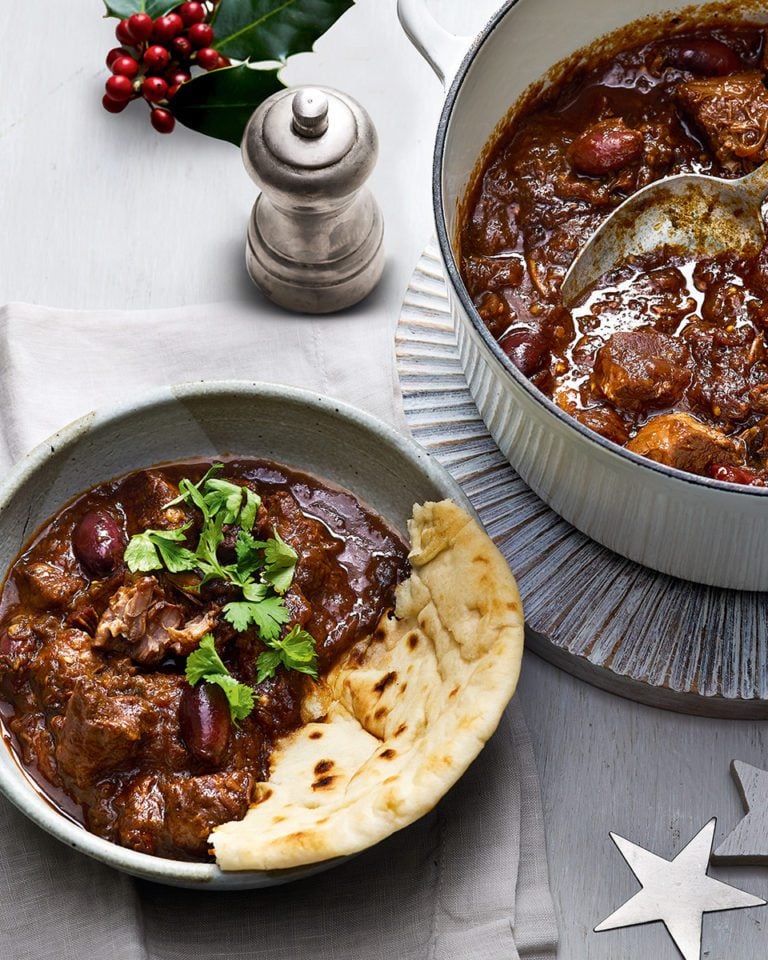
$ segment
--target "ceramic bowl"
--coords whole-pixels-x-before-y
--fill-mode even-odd
[[[472,42],[447,34],[428,13],[424,0],[397,0],[400,16],[407,33],[449,87],[436,138],[433,178],[434,211],[462,364],[475,402],[493,438],[527,484],[560,515],[590,537],[630,559],[667,574],[710,585],[746,590],[768,590],[768,488],[746,487],[696,476],[646,460],[580,425],[531,384],[506,357],[478,314],[459,274],[456,240],[463,198],[478,169],[478,163],[516,103],[534,83],[555,81],[563,64],[578,51],[590,49],[597,40],[645,19],[649,31],[676,30],[720,15],[734,21],[761,22],[768,20],[765,5],[752,1],[679,3],[669,0],[508,0]]]
[[[6,571],[30,535],[73,496],[100,482],[160,462],[235,454],[275,460],[308,471],[351,490],[404,535],[414,502],[451,498],[470,512],[474,512],[455,481],[413,441],[369,415],[344,404],[297,389],[257,383],[219,382],[171,386],[129,403],[88,414],[50,437],[14,466],[0,488],[0,569]],[[214,864],[178,862],[132,851],[95,836],[56,810],[33,785],[9,748],[0,748],[0,791],[34,822],[66,844],[113,867],[139,877],[176,886],[236,889],[265,887],[308,876],[340,861],[333,860],[303,868],[273,872],[223,872]]]

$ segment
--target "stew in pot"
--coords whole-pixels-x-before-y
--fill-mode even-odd
[[[584,301],[570,312],[560,303],[559,285],[578,249],[606,215],[632,193],[655,179],[676,173],[699,172],[732,178],[745,174],[768,158],[768,50],[764,28],[756,26],[718,26],[658,39],[581,68],[516,116],[491,152],[466,204],[460,239],[462,276],[482,319],[512,362],[547,396],[586,427],[635,452],[672,467],[730,482],[763,486],[768,482],[768,362],[764,338],[768,325],[768,247],[752,260],[725,255],[696,261],[666,250],[628,263],[600,280]]]

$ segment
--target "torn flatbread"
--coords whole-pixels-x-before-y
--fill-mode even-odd
[[[410,525],[412,575],[397,588],[395,617],[384,617],[373,635],[357,643],[331,670],[316,702],[330,703],[322,719],[305,725],[278,743],[271,757],[271,780],[258,786],[256,801],[243,819],[218,826],[210,836],[220,868],[229,870],[290,868],[362,851],[429,812],[472,763],[496,727],[518,681],[523,647],[523,613],[518,589],[504,558],[478,524],[450,500],[416,506]]]

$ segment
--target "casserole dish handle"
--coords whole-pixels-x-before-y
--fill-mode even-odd
[[[426,0],[398,0],[397,9],[399,19],[404,31],[413,44],[432,68],[445,87],[449,86],[472,41],[471,37],[457,36],[441,26],[428,10]]]

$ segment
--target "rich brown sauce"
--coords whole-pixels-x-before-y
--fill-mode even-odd
[[[768,325],[768,251],[744,261],[728,255],[697,262],[665,252],[629,264],[601,281],[586,301],[570,312],[561,305],[559,285],[576,252],[608,213],[632,193],[653,180],[676,173],[700,172],[729,177],[745,174],[768,157],[768,91],[765,87],[766,50],[763,27],[749,26],[703,28],[636,46],[583,68],[525,107],[496,143],[468,202],[460,239],[462,276],[484,322],[513,362],[541,390],[577,420],[611,440],[667,465],[733,482],[763,485],[768,481],[768,372],[763,335]]]
[[[269,755],[276,739],[302,723],[301,703],[310,680],[303,674],[280,667],[273,678],[257,683],[256,660],[265,647],[254,627],[239,634],[220,614],[232,588],[215,579],[196,593],[189,578],[199,582],[198,574],[130,573],[121,557],[128,538],[148,528],[174,528],[195,517],[190,508],[163,509],[177,494],[181,477],[197,482],[210,466],[209,461],[157,466],[96,486],[71,502],[34,535],[8,573],[0,602],[0,713],[14,751],[34,782],[62,812],[105,838],[147,853],[186,859],[208,859],[207,836],[218,823],[243,817],[248,808],[254,783],[269,778]],[[253,489],[263,501],[253,533],[259,540],[274,536],[274,530],[299,553],[294,578],[284,600],[292,616],[284,631],[298,623],[315,638],[321,674],[360,637],[370,632],[393,603],[395,585],[406,574],[406,547],[399,535],[351,493],[295,470],[265,460],[227,459],[222,477]],[[190,623],[209,616],[218,652],[235,679],[255,689],[256,709],[237,726],[213,703],[207,723],[216,727],[205,751],[186,742],[181,714],[191,689],[184,676],[186,657],[170,644],[169,616],[184,634]],[[142,623],[143,635],[129,640],[127,632],[106,645],[96,641],[100,624],[122,593],[138,603],[140,581],[153,578],[151,612]],[[120,536],[119,551],[96,575],[73,547],[85,517],[105,516]],[[151,636],[160,645],[147,655],[144,641]]]

